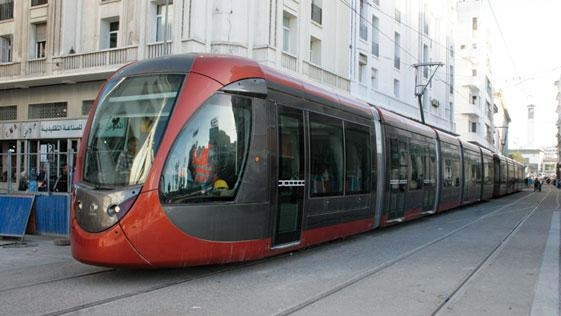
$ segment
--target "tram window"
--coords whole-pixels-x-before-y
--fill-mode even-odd
[[[345,142],[346,146],[345,150],[346,156],[346,193],[351,194],[358,194],[370,192],[370,153],[370,137],[368,128],[353,124],[346,123],[345,134]]]
[[[442,142],[441,145],[441,149],[443,154],[444,160],[444,187],[460,187],[460,163],[459,150],[458,146]]]
[[[342,121],[321,115],[310,113],[310,132],[311,178],[311,187],[310,185],[311,196],[321,196],[342,195],[343,191],[343,134]]]
[[[229,200],[233,199],[241,180],[249,149],[252,114],[252,99],[244,97],[219,93],[211,97],[193,116],[187,123],[176,139],[165,163],[160,181],[160,197],[163,203],[183,203],[218,200]]]
[[[182,75],[148,75],[126,78],[119,81],[109,81],[99,97],[100,104],[96,109],[88,142],[85,160],[84,181],[102,186],[122,186],[143,184],[150,168],[172,109],[184,78]]]
[[[423,163],[422,159],[423,151],[423,146],[419,143],[415,142],[412,138],[410,145],[411,170],[411,180],[409,183],[409,190],[417,190],[422,189],[423,179],[424,178],[423,171]]]

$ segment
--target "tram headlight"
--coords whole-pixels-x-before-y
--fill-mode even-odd
[[[119,206],[117,205],[112,205],[107,208],[107,214],[111,217],[113,217],[117,215],[121,210]]]

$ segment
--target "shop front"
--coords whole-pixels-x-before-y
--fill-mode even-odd
[[[29,211],[28,233],[67,235],[70,203],[70,194],[72,187],[72,177],[76,155],[80,144],[80,139],[86,123],[86,119],[73,119],[69,120],[33,121],[4,123],[0,123],[0,193],[4,196],[23,197],[27,196],[32,198],[32,205]],[[8,205],[0,205],[0,211],[9,209]],[[12,201],[9,199],[0,199],[0,201]]]

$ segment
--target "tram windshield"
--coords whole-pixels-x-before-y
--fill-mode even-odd
[[[211,97],[191,118],[177,137],[165,164],[160,181],[160,198],[165,203],[183,203],[216,200],[233,199],[239,185],[248,154],[251,130],[251,113],[252,99],[241,96],[218,93]]]
[[[100,96],[100,103],[97,107],[91,127],[85,159],[84,181],[100,186],[123,186],[143,184],[150,169],[156,151],[166,126],[185,75],[160,74],[156,75],[133,77],[126,78],[116,82],[109,82]]]

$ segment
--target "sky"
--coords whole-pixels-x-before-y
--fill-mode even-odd
[[[556,146],[557,102],[556,98],[557,92],[554,82],[561,79],[561,38],[558,34],[561,29],[561,0],[535,0],[531,1],[513,0],[480,0],[489,1],[496,17],[496,21],[492,15],[493,38],[491,47],[494,52],[492,56],[494,88],[504,90],[507,108],[512,119],[509,130],[509,148],[514,149],[527,145],[526,131],[527,127],[527,104],[536,104],[535,121],[535,146]],[[498,28],[499,24],[502,35]]]

